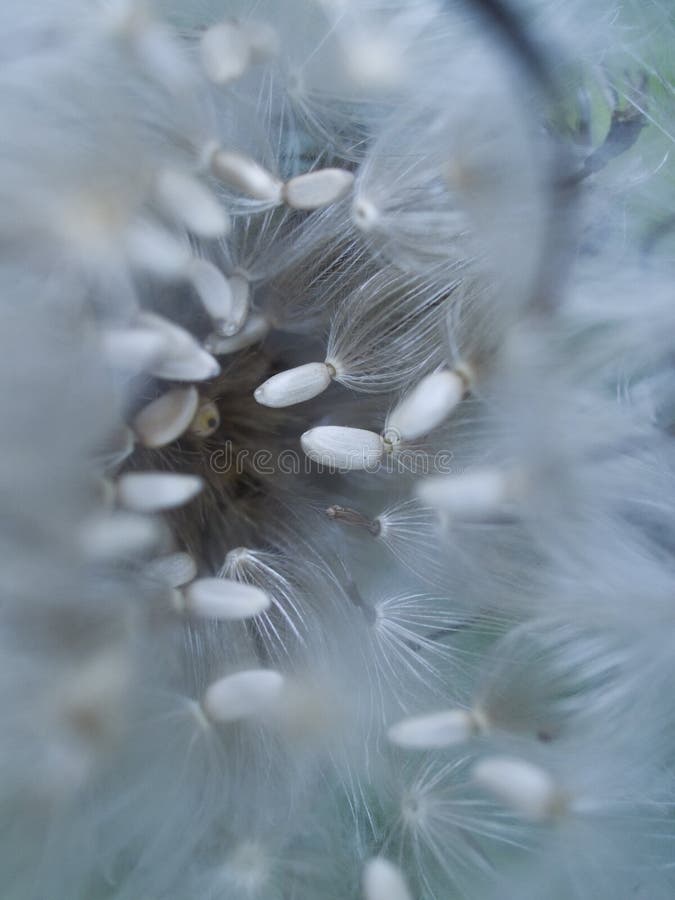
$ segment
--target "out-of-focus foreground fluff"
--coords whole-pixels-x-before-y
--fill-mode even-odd
[[[0,14],[0,723],[0,894],[4,900],[542,900],[675,897],[675,236],[673,11],[657,0],[288,0],[4,0]]]

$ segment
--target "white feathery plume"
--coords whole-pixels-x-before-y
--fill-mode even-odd
[[[344,527],[344,533],[356,551],[360,547],[370,556],[377,546],[385,548],[391,560],[424,582],[442,586],[447,575],[447,569],[440,550],[446,539],[445,530],[438,512],[432,508],[423,506],[415,500],[407,499],[393,504],[377,514],[367,515],[356,509],[335,504],[326,509],[326,514],[331,520]]]
[[[261,639],[268,647],[270,653],[287,654],[291,639],[303,643],[308,611],[306,603],[306,587],[304,583],[307,575],[300,572],[284,554],[241,547],[229,551],[219,572],[220,576],[253,588],[268,598],[268,607],[261,611],[258,619]]]
[[[338,380],[347,387],[358,391],[373,392],[390,391],[408,384],[426,370],[431,370],[442,361],[435,340],[441,332],[447,306],[453,288],[402,276],[389,267],[385,267],[344,299],[332,317],[325,360],[335,368]]]
[[[277,405],[291,405],[318,395],[334,381],[354,390],[372,393],[386,392],[408,382],[411,377],[440,361],[440,356],[434,357],[437,347],[429,341],[442,327],[446,297],[444,292],[423,289],[421,285],[384,270],[344,299],[332,317],[324,363],[306,364],[290,371],[285,378],[276,375],[262,386],[259,402],[271,391]],[[447,401],[443,404],[449,411],[453,407]],[[300,383],[304,389],[296,388]]]
[[[419,884],[418,893],[434,895],[440,887],[460,892],[477,888],[499,854],[509,844],[523,845],[524,829],[517,821],[505,819],[489,802],[482,800],[478,791],[472,784],[467,758],[446,762],[418,759],[413,765],[404,767],[390,788],[389,826],[386,835],[389,852],[410,860],[407,868],[415,885]]]

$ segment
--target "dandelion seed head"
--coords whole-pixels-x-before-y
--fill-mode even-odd
[[[42,1],[0,9],[0,103],[5,124],[0,170],[0,660],[0,690],[5,736],[0,754],[1,866],[7,898],[326,898],[655,897],[672,895],[672,467],[672,194],[668,166],[673,138],[668,11],[657,3],[466,3],[451,7],[432,0],[189,0]]]

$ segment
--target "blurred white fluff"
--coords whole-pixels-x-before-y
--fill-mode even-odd
[[[507,34],[468,1],[457,8],[431,0],[156,0],[41,0],[0,9],[0,668],[0,873],[6,900],[232,900],[451,898],[666,898],[673,895],[673,493],[675,405],[673,334],[672,24],[662,4],[531,0],[510,4],[516,23]],[[328,435],[345,454],[361,436],[379,471],[321,472],[311,461]],[[556,89],[536,83],[538,52]]]

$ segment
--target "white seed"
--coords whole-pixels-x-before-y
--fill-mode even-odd
[[[108,0],[99,10],[101,24],[112,33],[122,36],[131,34],[147,26],[150,21],[147,5],[136,0]]]
[[[391,742],[402,747],[420,749],[437,749],[464,742],[478,733],[478,724],[470,712],[465,710],[455,709],[422,716],[410,717],[395,724],[388,731],[388,737]]]
[[[166,351],[160,360],[149,369],[150,373],[159,378],[184,381],[203,381],[214,377],[221,371],[217,361],[205,350],[197,342],[189,332],[172,322],[155,314],[144,312],[138,316],[138,321],[142,326],[151,328],[161,334],[166,343]]]
[[[448,512],[453,517],[479,520],[502,511],[511,494],[509,479],[505,473],[497,469],[481,468],[457,476],[428,478],[420,483],[417,492],[419,498],[425,503]]]
[[[132,556],[142,555],[156,547],[162,536],[162,532],[157,523],[149,517],[129,512],[118,511],[111,514],[99,514],[88,519],[81,530],[80,543],[85,554],[97,560],[117,560]]]
[[[157,277],[171,280],[181,278],[185,268],[190,260],[189,247],[164,228],[146,221],[140,221],[127,226],[124,236],[124,244],[129,261],[132,265]]]
[[[141,62],[150,76],[170,90],[177,91],[183,89],[193,80],[192,71],[185,57],[169,29],[154,20],[148,4],[137,0],[108,0],[101,8],[101,19],[104,28],[120,39],[126,40]]]
[[[254,617],[270,607],[270,599],[265,592],[254,586],[223,578],[205,578],[195,581],[185,592],[185,607],[188,612],[207,618],[239,620]]]
[[[196,413],[189,427],[189,432],[199,438],[206,438],[214,434],[220,424],[220,414],[217,406],[214,401],[206,399],[201,401]]]
[[[262,314],[255,314],[248,317],[242,329],[232,337],[221,337],[217,335],[213,335],[208,338],[205,345],[212,354],[219,355],[227,355],[246,348],[263,340],[270,331],[270,323]]]
[[[62,725],[81,741],[102,743],[116,736],[117,728],[124,722],[124,700],[132,681],[132,668],[126,655],[118,649],[110,647],[94,654],[88,659],[79,661],[75,671],[71,673],[58,684],[58,699],[54,698],[64,721]]]
[[[174,352],[192,346],[194,339],[190,332],[168,319],[155,313],[142,310],[136,316],[136,325],[141,328],[149,330],[161,336],[169,351]]]
[[[202,37],[200,48],[202,66],[208,78],[216,84],[225,84],[240,77],[246,70],[251,60],[251,48],[246,36],[235,22],[225,21],[207,29]]]
[[[404,61],[404,49],[387,34],[365,33],[361,35],[353,34],[344,47],[346,68],[352,80],[359,86],[375,91],[387,91],[401,84],[406,74],[406,67]]]
[[[283,676],[276,671],[265,669],[244,670],[225,677],[209,686],[204,696],[202,705],[208,718],[217,723],[225,723],[260,716],[271,711],[280,696],[284,683]]]
[[[176,40],[168,29],[156,23],[142,29],[134,36],[133,46],[137,56],[151,77],[171,91],[177,92],[182,91],[194,81],[193,71]]]
[[[158,332],[145,328],[115,328],[104,332],[101,337],[101,350],[103,354],[109,361],[112,367],[128,373],[138,373],[149,367],[158,360],[166,348],[166,341]]]
[[[563,796],[551,776],[540,767],[520,759],[494,756],[483,759],[474,766],[472,773],[474,780],[523,817],[535,821],[542,821],[564,810]]]
[[[335,168],[326,168],[295,177],[288,181],[284,186],[283,192],[284,200],[290,207],[301,210],[313,210],[330,204],[338,200],[348,193],[354,181],[354,174],[346,170]]]
[[[162,582],[173,588],[178,588],[190,582],[196,577],[197,569],[195,561],[189,554],[182,552],[177,552],[153,559],[145,568],[145,573],[149,577]]]
[[[420,381],[389,414],[385,428],[385,437],[389,440],[413,440],[427,434],[444,421],[461,401],[466,389],[465,381],[458,373],[444,370],[429,375]]]
[[[247,21],[239,23],[240,30],[249,47],[251,62],[255,64],[267,61],[277,56],[280,50],[280,38],[274,27],[265,22]]]
[[[385,451],[385,445],[381,436],[370,431],[362,429],[337,426],[319,426],[304,433],[301,438],[301,444],[304,451],[310,458],[323,465],[349,470],[366,469],[377,465],[381,460]]]
[[[154,448],[165,446],[180,437],[190,425],[197,410],[199,399],[198,391],[192,386],[186,388],[174,388],[152,402],[137,415],[133,424],[137,435],[144,446]]]
[[[212,174],[220,181],[229,187],[253,199],[274,203],[281,203],[283,183],[266,169],[251,158],[239,153],[216,149],[210,156],[209,164]]]
[[[157,176],[155,190],[158,201],[166,213],[183,224],[187,229],[204,238],[215,238],[225,235],[229,229],[229,221],[224,211],[209,190],[190,174],[165,167]]]
[[[382,857],[376,857],[369,860],[364,867],[362,880],[364,900],[411,900],[411,896],[403,876],[397,866]]]
[[[130,510],[149,513],[157,512],[182,506],[194,498],[204,488],[202,479],[194,475],[157,472],[129,472],[119,477],[117,488],[119,502]]]
[[[190,262],[187,272],[187,277],[200,299],[204,307],[214,321],[219,333],[228,334],[233,327],[233,297],[230,282],[226,277],[216,266],[204,259],[194,259]]]
[[[250,306],[251,288],[248,279],[244,275],[235,273],[229,279],[232,294],[233,310],[232,308],[231,322],[233,330],[230,334],[237,334],[244,326],[249,312]]]
[[[209,353],[194,342],[191,352],[171,355],[166,357],[160,362],[154,365],[149,370],[152,374],[159,378],[178,381],[205,381],[213,378],[220,373],[220,368],[217,362]]]
[[[254,397],[259,404],[270,407],[284,407],[296,404],[310,399],[322,393],[331,383],[332,375],[330,368],[324,363],[308,363],[277,374],[268,379],[255,390]]]

